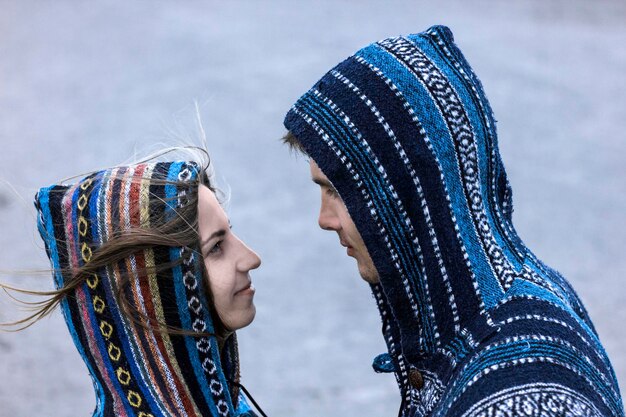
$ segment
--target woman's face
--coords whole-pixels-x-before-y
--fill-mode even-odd
[[[213,192],[206,186],[200,184],[198,194],[198,216],[200,239],[200,247],[209,279],[209,284],[214,300],[216,310],[221,320],[228,330],[234,331],[250,324],[254,318],[256,310],[253,301],[255,290],[251,282],[249,271],[258,268],[261,263],[259,256],[242,242],[230,229],[229,221]]]

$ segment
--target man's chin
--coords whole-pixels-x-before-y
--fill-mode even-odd
[[[368,270],[363,270],[359,267],[359,273],[362,279],[368,283],[371,284],[376,284],[380,282],[377,272],[373,272]]]

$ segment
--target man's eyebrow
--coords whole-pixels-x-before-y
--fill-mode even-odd
[[[330,181],[319,178],[312,178],[312,181],[320,186],[324,186],[329,187],[334,189],[334,187]]]

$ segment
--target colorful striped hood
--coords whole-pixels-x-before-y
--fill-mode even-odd
[[[210,333],[215,330],[203,276],[202,261],[198,247],[177,247],[155,246],[140,251],[91,275],[61,303],[62,311],[75,344],[90,372],[96,393],[97,403],[93,416],[112,417],[236,416],[247,412],[246,403],[238,400],[239,363],[235,336],[229,338],[220,356],[217,337],[178,336],[155,330],[157,323],[188,331]],[[114,168],[92,174],[72,185],[55,185],[39,190],[35,200],[39,215],[38,227],[53,268],[56,287],[60,288],[72,280],[71,270],[87,263],[100,247],[115,235],[136,228],[154,226],[155,219],[174,216],[174,210],[185,204],[190,193],[197,193],[198,175],[203,175],[197,164],[185,162],[161,162]],[[152,325],[150,330],[132,321],[117,302],[123,298]],[[150,267],[170,262],[178,265],[158,274],[150,272]]]
[[[481,84],[455,43],[450,29],[437,25],[422,33],[386,39],[361,49],[328,72],[292,106],[283,123],[334,185],[359,230],[380,276],[380,284],[371,286],[381,314],[388,352],[375,359],[375,370],[396,373],[402,397],[401,415],[519,415],[507,408],[512,404],[529,404],[535,394],[555,393],[540,399],[566,411],[540,415],[567,415],[568,406],[603,415],[622,415],[621,399],[613,371],[584,308],[566,279],[537,259],[519,238],[512,224],[512,194],[498,149],[495,121]],[[499,407],[507,413],[492,414]]]

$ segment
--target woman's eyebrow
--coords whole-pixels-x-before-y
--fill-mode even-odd
[[[226,230],[222,229],[219,230],[214,232],[208,237],[208,238],[201,242],[201,247],[204,247],[209,242],[213,239],[217,238],[218,237],[222,237],[226,234]]]

